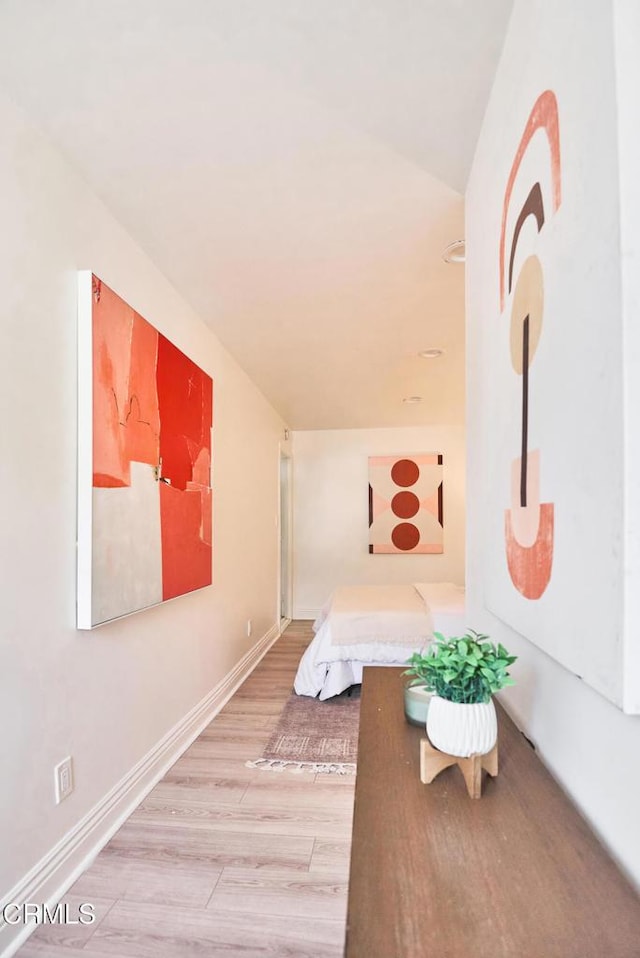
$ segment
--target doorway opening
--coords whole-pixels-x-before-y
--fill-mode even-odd
[[[292,460],[282,449],[280,455],[280,492],[279,515],[279,618],[281,630],[291,621],[292,590],[292,565],[291,561],[292,543],[291,498],[291,470]]]

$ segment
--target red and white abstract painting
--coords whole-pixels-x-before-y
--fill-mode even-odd
[[[370,554],[411,553],[437,554],[443,552],[443,455],[436,453],[425,453],[399,456],[378,456],[369,458],[369,550]]]
[[[213,380],[93,273],[84,271],[79,274],[79,429],[78,628],[86,629],[212,584],[212,525],[211,442],[213,411]]]

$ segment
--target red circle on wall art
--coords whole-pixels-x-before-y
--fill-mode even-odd
[[[395,547],[403,551],[409,551],[417,546],[420,540],[420,534],[418,528],[414,525],[410,523],[400,523],[392,529],[391,538]]]
[[[419,467],[414,461],[407,459],[402,459],[395,462],[391,470],[391,477],[395,484],[402,487],[407,487],[415,484],[419,477]]]
[[[405,490],[396,494],[393,498],[391,504],[392,513],[400,518],[406,519],[415,516],[419,510],[420,504],[418,497],[413,493]]]

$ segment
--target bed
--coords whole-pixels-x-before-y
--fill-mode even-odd
[[[403,665],[413,652],[420,650],[430,643],[436,631],[448,635],[461,635],[466,629],[464,588],[448,583],[418,583],[394,586],[347,586],[336,589],[321,611],[313,626],[315,635],[302,657],[295,678],[294,689],[297,694],[327,699],[362,681],[362,670],[365,665]]]

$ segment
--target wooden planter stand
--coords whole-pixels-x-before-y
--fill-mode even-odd
[[[497,743],[490,752],[483,754],[474,754],[469,757],[454,756],[440,751],[433,746],[427,737],[420,740],[420,778],[422,783],[429,784],[434,780],[441,771],[457,763],[462,772],[469,795],[473,799],[481,798],[482,778],[482,770],[485,769],[491,777],[496,777],[498,773],[498,747]]]

